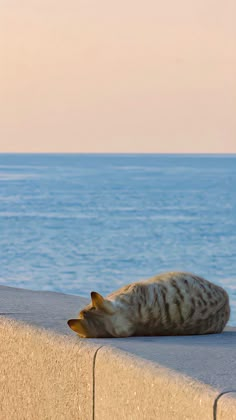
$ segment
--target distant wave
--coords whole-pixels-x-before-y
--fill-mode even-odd
[[[34,179],[39,177],[39,175],[33,174],[16,174],[0,173],[0,182],[3,181],[19,181],[29,179]]]

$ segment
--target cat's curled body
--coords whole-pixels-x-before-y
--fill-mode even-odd
[[[229,318],[230,312],[228,295],[224,289],[202,278],[189,273],[181,272],[170,272],[158,275],[145,281],[141,281],[127,285],[104,298],[96,292],[91,293],[92,302],[81,311],[78,319],[69,320],[68,325],[82,337],[116,337],[139,336],[178,335],[221,333]]]

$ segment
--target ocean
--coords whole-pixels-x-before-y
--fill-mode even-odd
[[[89,297],[91,290],[106,294],[123,285],[164,271],[181,270],[193,272],[223,286],[229,292],[232,310],[230,324],[236,326],[236,155],[189,155],[127,154],[123,155],[101,154],[0,154],[0,284],[36,290],[45,290],[61,292]]]

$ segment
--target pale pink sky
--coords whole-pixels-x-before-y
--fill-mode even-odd
[[[236,153],[236,0],[149,0],[145,1],[133,0],[71,0],[67,2],[59,0],[1,0],[0,5],[0,152],[203,152]]]

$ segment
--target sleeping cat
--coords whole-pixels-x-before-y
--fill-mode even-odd
[[[202,278],[189,273],[181,272],[170,272],[158,275],[145,281],[136,282],[123,287],[104,298],[98,293],[92,291],[91,296],[92,302],[81,311],[78,319],[72,319],[68,321],[68,326],[82,337],[93,338],[106,337],[149,336],[168,335],[184,335],[221,333],[229,318],[230,312],[228,295],[224,289]]]

